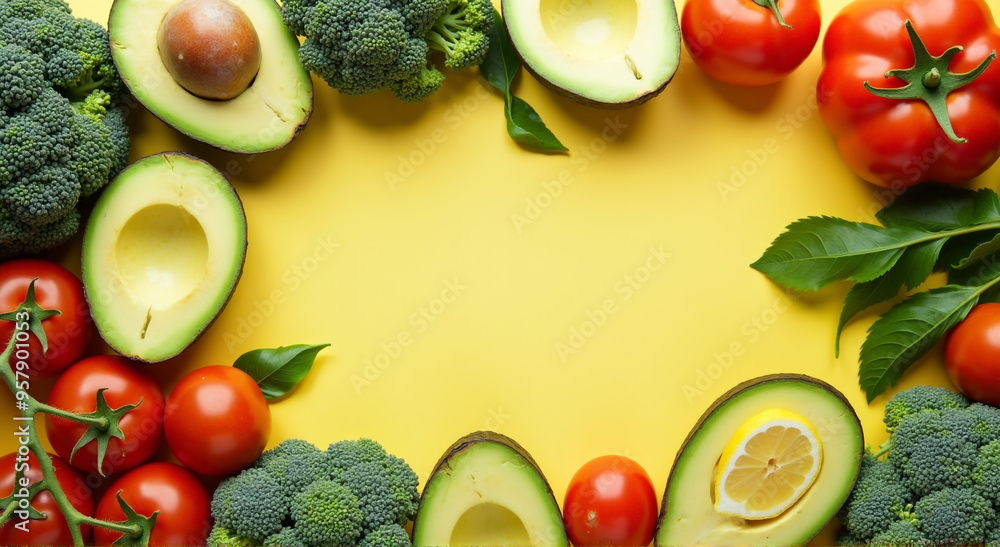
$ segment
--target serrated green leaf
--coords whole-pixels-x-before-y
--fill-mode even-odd
[[[1000,232],[990,240],[978,245],[964,258],[951,266],[956,269],[963,269],[974,266],[984,259],[997,252],[1000,251]]]
[[[505,95],[509,94],[513,80],[521,66],[519,59],[505,32],[505,28],[500,14],[495,8],[493,12],[494,23],[487,33],[489,45],[485,59],[479,66],[480,72],[485,79]]]
[[[926,354],[949,329],[963,319],[976,303],[984,288],[948,285],[917,293],[896,305],[873,324],[860,352],[859,381],[869,403],[899,381],[902,375],[909,367]]]
[[[975,217],[976,192],[967,189],[940,183],[926,182],[909,189],[875,215],[885,226],[902,226],[929,231],[942,231],[964,227],[973,224]]]
[[[985,229],[981,231],[975,231],[951,236],[946,242],[938,258],[935,269],[939,271],[945,271],[953,269],[959,263],[966,259],[979,247],[989,242],[1000,234],[1000,229]]]
[[[244,371],[255,380],[267,400],[283,396],[307,375],[311,368],[317,353],[330,344],[314,345],[301,344],[274,348],[269,348],[253,350],[242,355],[234,363],[235,367]]]
[[[973,224],[982,224],[987,223],[1000,222],[1000,197],[993,190],[984,188],[977,191],[975,195],[975,214],[973,220]]]
[[[779,235],[759,259],[751,265],[780,284],[800,290],[817,290],[835,281],[848,280],[859,282],[872,281],[887,272],[902,256],[906,247],[933,238],[934,234],[904,226],[884,227],[831,217],[810,217],[793,222],[783,234]]]
[[[839,356],[839,343],[843,327],[860,312],[870,307],[894,298],[904,286],[911,290],[923,283],[932,272],[938,255],[945,242],[944,238],[914,245],[906,249],[899,261],[885,274],[874,280],[854,285],[847,294],[837,327],[835,345],[835,356]]]

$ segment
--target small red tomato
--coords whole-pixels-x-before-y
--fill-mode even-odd
[[[39,259],[19,259],[0,264],[0,313],[14,311],[25,298],[31,281],[37,278],[34,286],[37,304],[44,309],[60,310],[61,314],[43,319],[42,325],[47,341],[47,351],[43,353],[39,340],[30,332],[24,342],[25,359],[12,360],[12,366],[19,360],[27,364],[30,375],[55,375],[78,360],[89,345],[93,331],[93,324],[81,281],[75,275],[58,264]],[[0,320],[0,345],[6,346],[14,332],[15,322]]]
[[[136,512],[147,517],[159,511],[150,539],[150,546],[182,546],[204,545],[212,524],[210,512],[211,496],[198,478],[182,467],[172,463],[154,462],[135,468],[115,481],[104,494],[97,507],[95,518],[111,521],[122,521],[126,518],[118,502],[116,495],[119,491],[123,500]],[[94,533],[95,545],[111,545],[123,535],[105,528],[97,527]]]
[[[760,86],[775,83],[788,75],[808,57],[818,40],[821,24],[820,5],[818,0],[781,0],[776,7],[786,25],[781,24],[776,13],[766,6],[765,0],[758,3],[754,0],[688,0],[684,6],[681,21],[682,36],[687,50],[696,64],[712,77],[726,83],[742,86]]]
[[[48,399],[49,404],[58,408],[77,413],[92,413],[97,407],[97,390],[107,388],[103,393],[106,402],[112,410],[131,404],[139,405],[122,416],[118,424],[123,434],[124,439],[110,438],[101,468],[106,477],[130,469],[148,460],[161,445],[163,436],[164,396],[157,382],[142,365],[116,355],[99,355],[82,360],[65,371],[54,384]],[[54,450],[68,460],[77,441],[87,432],[87,427],[80,423],[46,413],[45,419],[47,436]],[[71,463],[84,471],[97,472],[98,442],[92,439],[74,454]]]
[[[35,496],[30,505],[46,515],[46,519],[30,519],[26,521],[15,511],[10,521],[0,527],[0,545],[29,545],[33,546],[62,545],[73,545],[73,539],[68,525],[51,494],[46,489]],[[81,513],[89,517],[94,515],[94,496],[81,475],[66,462],[55,456],[51,457],[57,481],[72,506]],[[20,470],[32,484],[42,479],[42,471],[33,453],[19,459],[17,452],[0,457],[0,497],[5,497],[13,493],[16,470]],[[81,526],[82,539],[86,544],[90,544],[91,526]]]
[[[947,338],[945,345],[945,363],[947,372],[951,380],[962,393],[971,399],[989,405],[1000,405],[1000,303],[986,303],[975,306],[962,322],[954,327]]]
[[[571,480],[566,495],[564,505],[564,523],[572,544],[578,547],[596,546],[617,547],[635,547],[648,545],[652,539],[657,519],[657,497],[649,476],[643,468],[633,460],[624,456],[608,455],[593,459],[578,470]]]
[[[182,378],[167,399],[164,427],[169,446],[180,462],[200,474],[214,476],[229,475],[248,467],[261,455],[268,441],[271,427],[270,409],[259,387],[251,377],[243,371],[231,366],[210,366],[197,369]]]

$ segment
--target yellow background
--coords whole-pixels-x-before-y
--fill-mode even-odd
[[[225,153],[182,136],[139,107],[130,113],[134,159],[169,149],[201,156],[229,175],[244,202],[249,225],[249,247],[242,279],[229,305],[206,334],[178,358],[152,367],[168,389],[193,367],[231,363],[246,350],[299,343],[328,343],[307,379],[289,396],[272,404],[272,444],[295,436],[318,444],[369,436],[409,462],[424,481],[441,452],[460,436],[478,429],[492,429],[517,439],[538,461],[560,502],[572,474],[586,461],[601,454],[626,454],[644,466],[661,492],[677,449],[695,421],[716,397],[743,380],[770,373],[795,372],[813,375],[837,386],[855,406],[871,444],[883,441],[882,396],[869,406],[857,385],[857,354],[874,314],[865,314],[845,330],[840,359],[833,356],[833,337],[846,284],[812,294],[788,294],[749,266],[790,221],[813,214],[872,221],[881,190],[854,177],[842,162],[815,109],[814,86],[821,68],[820,46],[785,82],[759,89],[741,89],[713,82],[683,53],[680,69],[662,94],[643,106],[614,112],[582,106],[553,94],[523,73],[515,87],[571,151],[569,155],[542,155],[520,148],[506,136],[501,102],[474,73],[449,73],[443,89],[421,105],[403,105],[387,94],[361,98],[341,96],[317,79],[313,117],[300,136],[283,150],[251,157]],[[922,383],[947,385],[939,345],[903,379],[900,388]],[[111,0],[72,1],[76,15],[106,22]],[[352,381],[383,351],[393,354],[387,367],[358,391]],[[610,300],[616,310],[595,330],[583,324]],[[56,258],[79,272],[79,250],[76,242]],[[570,355],[560,345],[571,346],[574,327],[592,334]],[[971,184],[996,188],[1000,170],[994,168]],[[824,28],[845,2],[824,0]],[[719,191],[737,169],[750,174],[742,185]],[[462,287],[453,302],[435,302],[451,282]],[[668,255],[660,268],[644,276],[643,265],[659,265],[660,253]],[[8,416],[14,401],[4,393],[0,404]],[[412,342],[397,352],[392,345],[401,335]],[[13,450],[13,437],[3,437],[4,452]],[[404,179],[390,186],[386,172]],[[420,322],[422,307],[435,321]],[[42,397],[51,381],[36,383]]]

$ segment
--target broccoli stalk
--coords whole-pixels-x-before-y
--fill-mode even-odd
[[[47,341],[41,321],[61,312],[41,308],[35,300],[34,284],[33,280],[23,301],[14,311],[0,314],[0,320],[15,321],[15,330],[0,358],[0,375],[18,401],[18,406],[25,423],[37,423],[36,416],[40,413],[47,413],[80,423],[89,427],[78,446],[95,437],[98,443],[98,467],[101,468],[107,443],[111,436],[120,435],[119,420],[137,404],[110,410],[104,402],[101,389],[97,394],[98,410],[92,413],[80,414],[59,409],[40,402],[18,386],[24,378],[18,378],[11,361],[18,341],[28,332],[36,334],[43,351],[47,351]],[[35,427],[27,427],[27,448],[36,457],[43,478],[29,486],[30,502],[39,492],[48,491],[66,521],[75,545],[84,545],[81,527],[85,525],[102,527],[119,532],[129,539],[129,544],[147,545],[159,511],[147,517],[136,513],[119,495],[117,500],[126,517],[126,521],[112,522],[90,517],[76,510],[58,482],[52,460],[41,441]],[[16,488],[10,494],[0,500],[0,527],[12,520],[20,503],[14,496]],[[43,518],[32,506],[29,511],[32,518]],[[18,484],[24,475],[17,470],[13,484]]]
[[[464,69],[478,66],[485,58],[489,44],[488,39],[485,33],[490,27],[492,22],[492,4],[486,0],[451,0],[448,10],[433,25],[425,35],[429,48],[445,53],[445,67],[452,69]]]

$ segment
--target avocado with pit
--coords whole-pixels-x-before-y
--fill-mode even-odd
[[[150,112],[186,135],[221,149],[242,153],[258,153],[280,148],[297,136],[309,119],[313,105],[313,88],[311,78],[298,59],[299,40],[284,26],[279,6],[272,0],[115,0],[111,8],[108,26],[113,59],[127,88]]]
[[[803,375],[777,374],[750,380],[737,386],[714,402],[699,420],[682,445],[673,464],[664,493],[655,538],[656,546],[691,545],[805,545],[830,521],[846,500],[856,481],[865,447],[860,420],[848,400],[836,389],[823,381]],[[747,520],[716,511],[714,504],[714,480],[721,455],[741,425],[750,417],[771,408],[780,408],[799,414],[815,428],[823,450],[822,466],[814,483],[797,501],[778,516],[764,520]]]
[[[163,153],[140,159],[121,172],[102,192],[85,227],[82,251],[82,279],[94,322],[101,336],[114,350],[131,359],[157,363],[177,355],[204,332],[228,302],[242,273],[247,246],[247,223],[239,196],[223,175],[207,163],[182,153]]]
[[[461,438],[446,451],[433,470],[423,490],[413,528],[413,547],[481,546],[570,547],[558,504],[543,474],[528,452],[510,438],[496,433],[479,431]]]
[[[599,0],[589,1],[543,0],[502,0],[501,5],[504,24],[512,44],[529,72],[550,89],[583,103],[606,108],[620,108],[638,105],[658,95],[671,80],[679,65],[680,57],[680,31],[674,0]]]

